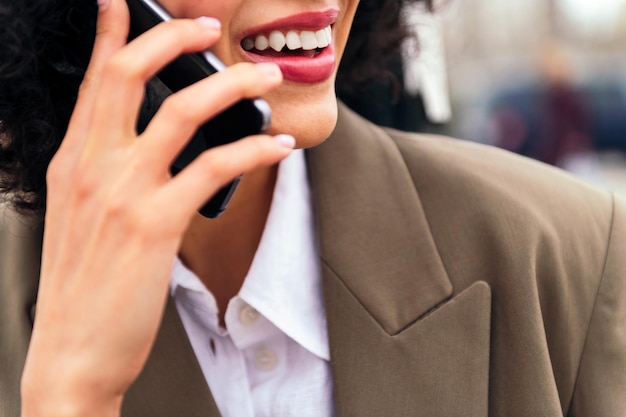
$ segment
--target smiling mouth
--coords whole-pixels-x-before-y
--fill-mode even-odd
[[[313,58],[319,55],[327,47],[332,43],[332,33],[331,24],[324,28],[316,31],[302,30],[292,30],[284,31],[274,30],[268,33],[255,35],[244,38],[241,42],[241,47],[248,52],[269,57],[299,56],[304,57]]]

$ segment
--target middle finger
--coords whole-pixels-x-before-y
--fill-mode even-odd
[[[168,172],[169,166],[199,127],[210,118],[242,98],[255,98],[263,95],[280,84],[282,77],[279,67],[270,63],[238,63],[178,92],[166,99],[136,144],[144,160],[143,170],[156,171],[159,175]]]
[[[90,139],[93,143],[88,143],[88,148],[97,148],[118,145],[134,141],[137,116],[144,96],[145,84],[168,63],[182,54],[200,51],[206,49],[218,39],[220,32],[219,22],[215,19],[203,17],[194,20],[179,19],[159,24],[153,29],[141,35],[113,55],[104,68],[92,119]]]

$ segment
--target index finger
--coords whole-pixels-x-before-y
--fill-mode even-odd
[[[96,29],[96,35],[90,61],[79,90],[77,102],[69,123],[67,135],[61,146],[64,152],[71,153],[79,152],[85,139],[84,134],[87,130],[95,102],[95,92],[100,82],[102,70],[105,64],[114,53],[126,44],[129,28],[129,15],[128,8],[124,0],[98,0],[99,6]]]
[[[95,93],[104,64],[115,51],[125,45],[128,32],[129,20],[128,9],[124,0],[108,0],[110,4],[100,7],[97,18],[96,36],[90,62],[80,87],[76,104],[68,125],[68,129],[59,149],[55,155],[48,170],[48,183],[50,179],[50,169],[54,164],[55,177],[68,178],[68,174],[73,170],[84,145],[95,101]],[[63,218],[59,221],[47,221],[45,241],[57,242],[70,219]],[[62,195],[55,196],[49,193],[47,199],[47,214],[61,212],[65,201]],[[48,258],[47,263],[54,262]]]

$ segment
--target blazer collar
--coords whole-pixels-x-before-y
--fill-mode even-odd
[[[420,415],[439,416],[457,415],[474,416],[486,415],[488,385],[490,294],[487,284],[477,283],[450,300],[453,289],[440,257],[414,186],[399,151],[383,130],[368,124],[340,105],[339,123],[328,142],[307,152],[318,227],[334,386],[338,416]],[[219,413],[196,360],[173,303],[169,299],[159,334],[144,370],[127,395],[123,408],[123,416],[192,416],[218,417]],[[36,273],[22,299],[27,311],[35,299]]]
[[[328,141],[309,152],[309,166],[317,219],[336,409],[339,417],[357,415],[362,417],[422,415],[432,417],[459,415],[470,417],[486,416],[488,412],[491,293],[488,284],[479,281],[452,298],[453,287],[442,262],[419,198],[402,156],[387,132],[364,121],[341,105],[339,123]]]
[[[323,144],[309,151],[309,168],[319,234],[322,263],[336,274],[347,288],[363,305],[377,323],[389,334],[396,334],[410,323],[426,313],[451,295],[452,288],[431,233],[413,182],[398,149],[383,130],[364,121],[340,104],[338,125],[329,139]]]
[[[369,390],[380,390],[381,378],[388,375],[390,387],[404,380],[382,370],[416,369],[405,365],[412,360],[406,346],[414,342],[413,334],[424,334],[443,323],[440,319],[406,332],[407,327],[451,296],[452,288],[431,234],[414,185],[398,150],[383,130],[368,124],[340,105],[339,123],[330,138],[323,144],[307,152],[309,170],[319,238],[336,400],[339,415],[369,415],[383,404],[389,412],[394,406],[377,400],[373,403]],[[124,415],[133,416],[147,413],[162,417],[174,415],[199,416],[219,416],[218,411],[206,385],[175,308],[170,299],[161,329],[146,367],[126,398]],[[429,364],[435,362],[439,351],[439,343],[434,342],[420,352]],[[369,353],[387,356],[380,362],[385,367],[377,370],[366,358]],[[443,321],[455,322],[459,308],[452,308]],[[400,344],[389,345],[387,339],[392,335],[399,336]],[[370,384],[356,383],[369,376]],[[368,339],[368,343],[359,342],[360,337]],[[398,358],[394,366],[391,356]],[[473,332],[477,326],[468,326]],[[464,314],[468,308],[465,302]]]

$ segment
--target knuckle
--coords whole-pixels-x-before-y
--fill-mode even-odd
[[[179,44],[188,43],[197,40],[196,36],[199,31],[202,32],[201,26],[199,26],[193,19],[173,19],[159,25],[162,30],[169,31],[169,35],[177,38]]]
[[[268,142],[265,140],[260,136],[255,136],[250,138],[250,142],[252,147],[254,148],[252,152],[258,153],[265,152],[268,148]]]
[[[88,70],[85,74],[81,83],[79,87],[78,95],[80,97],[97,86],[97,78],[94,74],[93,71]]]
[[[134,239],[142,240],[149,243],[153,243],[159,234],[162,222],[159,216],[153,216],[139,205],[130,203],[127,200],[118,206],[118,211],[115,215],[123,219],[123,227],[128,235],[132,235]]]
[[[100,22],[97,26],[95,36],[96,34],[96,38],[101,38],[109,36],[115,36],[115,34],[119,32],[118,25],[117,25],[112,22]]]
[[[161,107],[166,114],[170,115],[176,119],[183,123],[189,123],[193,122],[196,118],[196,111],[195,106],[190,106],[185,102],[175,95],[171,95],[166,98],[162,103]]]
[[[268,78],[260,75],[259,70],[255,64],[251,63],[240,63],[232,67],[233,69],[236,81],[236,87],[240,95],[244,97],[254,97],[267,91],[271,84],[267,82]]]
[[[254,159],[258,159],[265,155],[269,149],[267,141],[262,139],[263,138],[259,136],[256,136],[248,138],[247,143],[249,150],[248,155],[254,155]]]
[[[110,59],[105,63],[103,71],[103,75],[113,82],[117,82],[121,79],[128,80],[141,80],[144,72],[142,66],[138,64],[136,60],[130,59],[127,55],[124,50],[120,50],[112,55]]]
[[[108,223],[117,225],[125,236],[143,244],[153,244],[158,237],[159,226],[158,217],[151,215],[149,211],[143,210],[137,201],[121,197],[113,199],[107,208],[106,216]]]
[[[75,169],[70,180],[72,185],[72,192],[75,198],[79,201],[84,201],[89,199],[100,189],[100,175],[97,174],[93,168],[84,164],[80,164]]]
[[[59,156],[53,157],[48,166],[46,173],[46,182],[49,187],[55,187],[62,183],[66,175],[67,171],[66,164],[63,164],[63,162]]]
[[[197,31],[196,25],[193,25],[189,19],[175,19],[168,21],[159,23],[153,30],[153,36],[162,40],[170,46],[170,50],[180,49],[179,53],[184,50],[184,46],[194,41],[197,37],[197,32],[194,32],[194,28]]]
[[[112,195],[107,197],[106,209],[107,217],[115,219],[125,219],[125,223],[133,223],[128,220],[133,217],[129,214],[132,212],[128,199],[124,198],[119,195]]]
[[[159,26],[160,29],[174,32],[174,34],[183,35],[183,32],[186,32],[193,28],[189,19],[173,19],[165,22],[162,22]]]
[[[225,161],[221,158],[216,157],[214,152],[208,151],[200,155],[198,158],[201,165],[202,175],[205,179],[212,181],[221,182],[225,176],[224,172],[226,168]]]
[[[145,221],[139,210],[137,210],[135,200],[127,197],[126,193],[116,192],[111,192],[103,200],[103,208],[106,221],[111,225],[115,224],[122,228],[123,232],[129,235],[138,236],[142,235]]]
[[[238,80],[237,86],[241,95],[246,95],[259,89],[262,85],[261,80],[255,68],[254,64],[248,63],[242,63],[237,65],[233,68],[235,72],[236,79]]]

